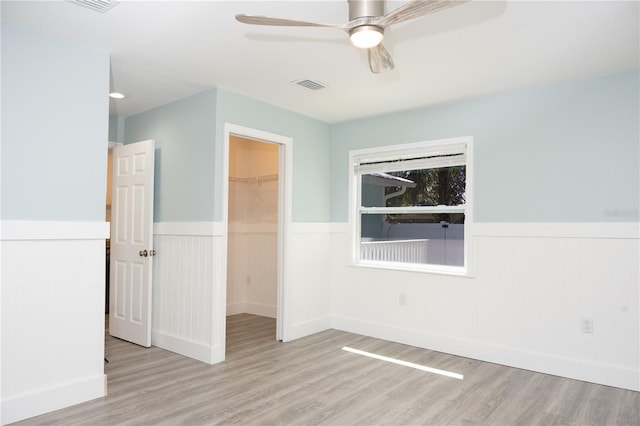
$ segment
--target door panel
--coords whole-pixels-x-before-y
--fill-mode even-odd
[[[150,140],[114,148],[113,153],[112,211],[111,268],[111,290],[109,332],[113,336],[147,347],[151,345],[152,291],[153,233],[154,141]]]

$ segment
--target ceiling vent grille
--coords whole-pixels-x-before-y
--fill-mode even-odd
[[[302,80],[298,80],[291,82],[294,84],[307,89],[315,91],[325,89],[327,86],[322,83],[321,82],[308,79],[300,79]]]
[[[108,11],[119,3],[119,1],[113,0],[66,0],[71,3],[91,9],[100,13],[104,13]]]

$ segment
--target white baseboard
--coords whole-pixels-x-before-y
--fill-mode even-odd
[[[277,318],[277,313],[276,306],[249,302],[237,302],[235,303],[227,304],[226,311],[226,316],[241,314],[245,313],[250,314],[271,318]]]
[[[317,318],[292,325],[285,332],[284,341],[290,341],[304,337],[333,328],[331,326],[332,321],[330,316],[325,316],[323,317]]]
[[[515,349],[472,340],[454,338],[447,336],[430,334],[419,330],[394,327],[388,325],[358,320],[341,316],[333,316],[331,320],[331,326],[335,329],[432,350],[528,370],[637,391],[640,391],[640,372],[636,370],[609,365],[599,364],[577,359],[564,358],[548,354]]]
[[[81,403],[105,396],[105,376],[103,374],[80,381],[55,387],[2,400],[2,424],[8,424]]]
[[[256,303],[246,302],[244,303],[245,309],[245,313],[271,318],[276,318],[277,314],[276,307],[271,305],[262,304]]]
[[[217,344],[211,347],[211,360],[208,364],[214,364],[219,363],[225,360],[225,347],[221,345]]]
[[[231,303],[226,305],[226,316],[235,315],[245,313],[245,307],[243,302],[238,302],[234,303]]]
[[[217,363],[213,347],[204,344],[193,342],[159,332],[153,331],[152,334],[152,345],[173,352],[210,364]]]

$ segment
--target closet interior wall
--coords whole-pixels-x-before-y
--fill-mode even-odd
[[[276,318],[277,288],[277,259],[278,193],[278,145],[233,136],[230,140],[229,161],[228,263],[227,268],[227,315],[246,313]]]

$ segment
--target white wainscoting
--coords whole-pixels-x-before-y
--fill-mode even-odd
[[[224,247],[223,224],[218,222],[195,223],[158,223],[154,224],[154,243],[157,254],[154,260],[154,318],[152,328],[152,344],[209,363],[218,362],[224,360],[224,321],[219,321],[219,312],[226,316],[226,275],[221,267]],[[289,230],[286,252],[288,259],[285,275],[289,284],[284,290],[283,341],[289,341],[330,328],[330,271],[331,225],[326,223],[293,223]]]
[[[212,312],[214,273],[220,262],[216,262],[214,254],[214,246],[218,229],[212,222],[171,223],[154,223],[154,248],[156,252],[153,271],[153,296],[152,345],[160,347],[208,363],[216,363],[218,355],[213,337],[213,321]]]
[[[100,222],[1,221],[0,252],[2,291],[1,326],[2,341],[1,356],[2,424],[10,423],[104,396],[105,392],[104,359],[105,243],[105,239],[109,237],[109,223]]]
[[[287,278],[284,290],[284,296],[283,341],[291,341],[330,328],[330,269],[331,225],[327,223],[292,223],[289,228],[285,255],[287,258],[285,274]],[[249,241],[257,236],[259,240],[253,242],[265,248],[273,243],[276,237],[275,233],[270,234],[264,226],[245,226],[235,229],[239,232],[229,234],[230,239]],[[264,271],[268,274],[276,274],[276,271],[271,269],[275,263],[275,257],[262,259],[254,258],[250,262],[249,270],[254,272]],[[239,308],[247,312],[269,316],[271,303],[263,303],[267,306],[244,305]],[[237,307],[231,305],[227,305],[228,315]],[[259,250],[254,253],[264,253],[264,250]],[[242,283],[243,276],[238,280]],[[245,295],[245,300],[251,299]],[[263,295],[261,300],[267,300]],[[275,317],[275,305],[273,311]]]
[[[288,271],[290,283],[285,294],[285,341],[293,340],[331,328],[331,244],[331,235],[332,225],[328,223],[295,223],[291,224],[287,253],[288,259]]]
[[[502,364],[597,383],[640,391],[640,317],[639,310],[640,274],[639,270],[640,246],[638,223],[478,224],[474,225],[474,277],[465,277],[376,269],[353,266],[349,263],[349,227],[345,224],[335,224],[332,243],[332,328]],[[594,320],[593,334],[581,332],[582,318]]]
[[[242,224],[230,224],[228,236],[227,303],[227,315],[232,315],[244,313],[276,318],[277,314],[276,306],[277,302],[277,270],[278,260],[277,233],[274,224],[268,224],[249,226]]]

